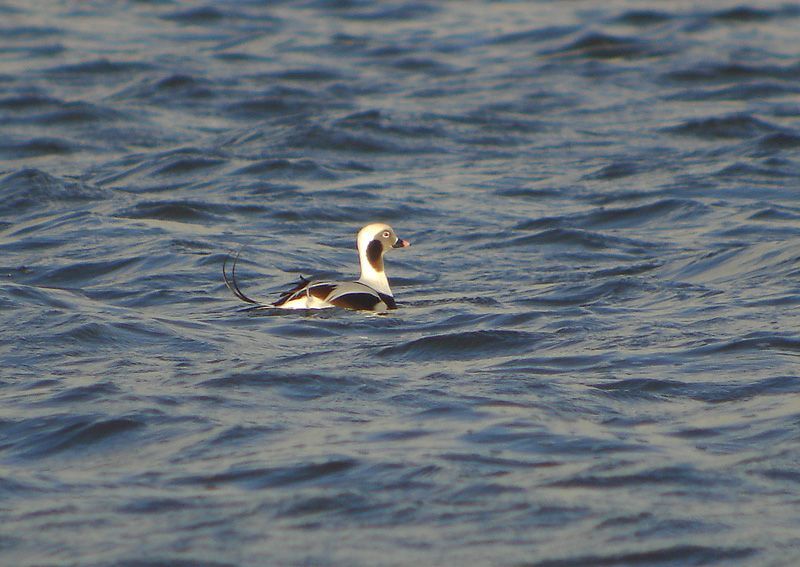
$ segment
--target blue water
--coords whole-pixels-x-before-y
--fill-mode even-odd
[[[1,2],[0,22],[0,564],[37,565],[796,565],[800,554],[800,7],[781,2],[437,2],[314,0],[295,2]],[[355,233],[370,221],[387,221],[413,246],[387,255],[387,271],[400,308],[384,317],[345,311],[295,312],[249,311],[226,290],[220,269],[229,252],[241,249],[239,281],[246,294],[271,301],[300,275],[352,279],[356,274]]]

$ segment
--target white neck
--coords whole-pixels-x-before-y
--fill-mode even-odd
[[[359,247],[359,255],[361,270],[361,275],[358,281],[372,288],[381,293],[393,296],[386,275],[384,271],[376,271],[369,262],[366,255],[366,247]]]

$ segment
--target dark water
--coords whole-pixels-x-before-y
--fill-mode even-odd
[[[800,556],[800,9],[793,3],[679,2],[388,2],[323,0],[298,2],[4,2],[0,6],[0,562],[9,565],[708,565],[795,565]],[[246,312],[222,285],[221,265],[230,250],[245,246],[239,275],[245,292],[268,299],[299,274],[351,278],[357,268],[353,240],[360,225],[385,220],[414,245],[388,256],[388,272],[401,308],[385,317],[348,312]]]

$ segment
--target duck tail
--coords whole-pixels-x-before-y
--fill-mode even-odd
[[[230,291],[239,299],[244,302],[257,305],[261,305],[258,301],[254,300],[243,293],[239,287],[235,272],[237,263],[241,253],[241,248],[233,257],[232,267],[229,280],[226,268],[228,259],[233,255],[228,256],[224,259],[222,270],[224,282]]]

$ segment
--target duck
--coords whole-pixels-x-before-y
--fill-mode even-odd
[[[365,225],[359,232],[356,240],[360,264],[360,279],[351,282],[313,281],[301,276],[299,283],[281,294],[277,300],[270,304],[264,304],[252,299],[241,292],[235,278],[235,267],[238,256],[234,259],[230,280],[223,263],[223,277],[226,285],[236,297],[243,301],[263,308],[292,309],[322,309],[335,307],[361,311],[383,312],[398,309],[384,269],[384,255],[391,250],[410,247],[410,242],[398,237],[392,227],[384,223],[376,222]]]

